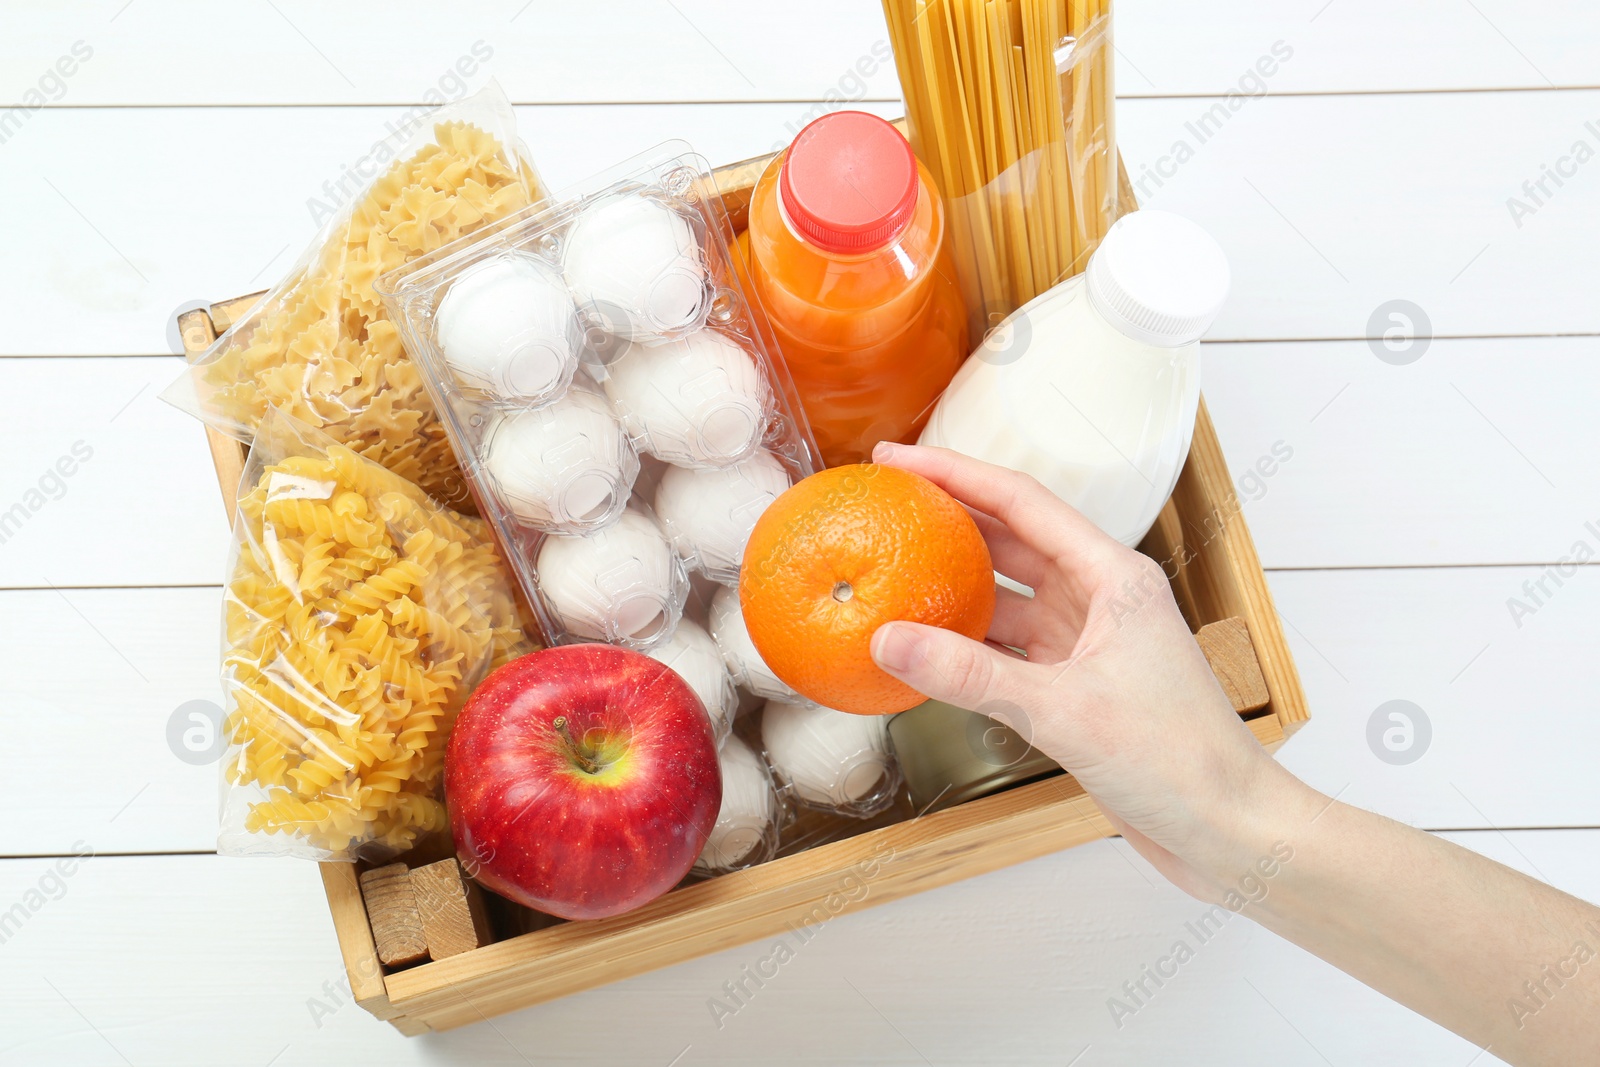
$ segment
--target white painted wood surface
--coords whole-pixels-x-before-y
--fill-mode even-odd
[[[753,944],[451,1032],[408,1041],[349,1003],[319,881],[311,866],[286,860],[232,861],[215,857],[96,857],[53,879],[49,860],[0,860],[0,900],[20,899],[37,887],[43,900],[3,946],[0,991],[10,1024],[0,1036],[0,1064],[296,1065],[466,1063],[492,1067],[538,1063],[678,1063],[981,1064],[1095,1065],[1268,1064],[1290,1067],[1367,1064],[1449,1067],[1500,1062],[1373,992],[1243,918],[1232,918],[1148,1004],[1117,1028],[1106,1000],[1159,956],[1207,909],[1170,886],[1121,841],[1105,841],[824,923],[777,974],[743,1004],[730,1001],[723,987],[773,950],[771,942]],[[1450,839],[1589,899],[1600,895],[1600,830],[1448,833]],[[716,1022],[713,999],[738,1010]],[[85,824],[86,847],[102,827]]]
[[[453,12],[446,25],[427,0],[361,0],[328,8],[311,0],[276,0],[269,11],[184,0],[76,0],[11,4],[0,67],[18,74],[3,90],[15,102],[78,41],[93,53],[70,76],[43,88],[50,106],[408,103],[454,91],[462,57],[500,77],[515,102],[609,102],[741,100],[899,99],[895,75],[882,59],[887,33],[878,5],[835,0],[807,4],[799,16],[736,0],[614,0],[605,4],[567,4],[544,0],[503,0]],[[1273,90],[1303,93],[1600,86],[1600,68],[1589,44],[1600,23],[1594,7],[1569,0],[1476,0],[1467,7],[1453,0],[1335,0],[1243,0],[1220,8],[1172,0],[1147,0],[1118,12],[1119,90],[1125,97],[1218,94],[1233,90],[1275,41],[1285,41],[1296,54]]]
[[[1421,305],[1436,336],[1600,333],[1600,314],[1582,270],[1551,270],[1552,263],[1584,263],[1600,220],[1600,163],[1581,166],[1518,226],[1506,204],[1584,138],[1598,151],[1600,90],[1242,98],[1233,112],[1219,98],[1124,100],[1118,110],[1119,133],[1132,178],[1146,203],[1191,215],[1216,232],[1234,264],[1234,295],[1210,333],[1217,340],[1363,338],[1375,308],[1398,297]],[[8,305],[31,311],[0,338],[0,354],[147,354],[170,351],[163,323],[180,302],[262,288],[288,267],[316,230],[307,204],[401,109],[386,108],[62,109],[40,111],[12,137],[0,179],[0,199],[28,207],[13,219],[15,239],[32,252],[0,262],[0,280]],[[769,151],[815,112],[811,103],[522,107],[519,130],[552,186],[573,182],[675,134],[711,159],[728,161]],[[196,167],[185,154],[200,141],[212,163]],[[119,161],[117,181],[106,180],[109,160]],[[876,103],[871,109],[893,115],[899,105]]]
[[[317,878],[309,865],[185,855],[213,847],[215,768],[186,764],[169,750],[168,722],[183,703],[216,700],[216,619],[227,532],[198,425],[155,398],[177,370],[165,323],[178,304],[266,287],[313,235],[307,199],[405,103],[459,92],[449,72],[480,41],[492,52],[463,83],[498,77],[517,104],[523,135],[551,184],[567,183],[671,136],[722,162],[770,150],[828,101],[899,113],[877,5],[824,0],[797,17],[762,5],[663,0],[602,4],[204,4],[171,0],[36,1],[0,15],[0,99],[49,102],[0,126],[6,253],[0,260],[0,515],[27,512],[0,530],[0,723],[19,754],[0,783],[0,916],[26,913],[0,944],[0,1064],[485,1062],[1008,1062],[1082,1064],[1468,1064],[1476,1050],[1255,927],[1236,923],[1148,1008],[1116,1030],[1104,1002],[1199,911],[1117,842],[1104,842],[834,922],[720,1031],[706,1003],[763,949],[740,949],[440,1037],[407,1042],[338,997],[340,969]],[[1222,8],[1154,0],[1125,4],[1117,34],[1122,149],[1145,202],[1193,215],[1229,249],[1236,289],[1206,355],[1205,388],[1316,716],[1280,757],[1320,789],[1449,836],[1588,898],[1600,897],[1597,697],[1595,569],[1551,570],[1581,543],[1600,551],[1595,405],[1600,165],[1562,163],[1580,141],[1600,150],[1600,13],[1576,2],[1248,0]],[[1369,717],[1393,699],[1414,701],[1433,726],[1427,755],[1404,767],[1378,761],[1366,743]],[[1435,335],[1414,363],[1384,363],[1365,339],[1376,308],[1396,298],[1415,302]],[[1264,98],[1226,98],[1279,45]],[[87,847],[100,854],[57,883],[53,859]],[[1294,454],[1267,476],[1251,468],[1281,440]],[[56,67],[80,40],[92,56]]]

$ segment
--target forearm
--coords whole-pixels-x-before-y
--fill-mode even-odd
[[[1293,854],[1262,882],[1266,893],[1246,909],[1257,921],[1388,996],[1515,1064],[1600,1062],[1600,909],[1447,841],[1301,788],[1285,798],[1278,813],[1262,827],[1254,848],[1268,849],[1280,840]]]
[[[1600,1064],[1600,910],[1424,833],[1336,803],[1306,787],[1265,754],[1223,694],[1153,560],[1121,547],[1032,479],[940,449],[879,445],[874,458],[928,476],[979,515],[997,572],[1035,590],[1031,597],[1000,598],[988,636],[994,645],[1023,651],[1022,658],[940,628],[890,622],[874,637],[873,654],[884,669],[923,694],[969,709],[1025,709],[1031,742],[1070,771],[1127,841],[1181,889],[1244,913],[1368,984],[1515,1063]],[[1125,611],[1125,594],[1137,591],[1138,610]]]

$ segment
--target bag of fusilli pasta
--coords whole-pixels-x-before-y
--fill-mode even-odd
[[[431,402],[371,284],[374,277],[526,208],[546,195],[525,148],[517,138],[514,110],[493,81],[479,93],[437,108],[415,107],[389,126],[394,132],[374,144],[307,203],[315,215],[332,217],[286,277],[186,369],[162,397],[225,433],[247,442],[271,404],[419,485],[437,499],[469,512],[474,506]],[[358,174],[375,178],[361,190]]]
[[[440,789],[447,734],[468,693],[491,667],[532,649],[522,635],[512,579],[484,522],[443,507],[412,483],[271,407],[261,422],[239,489],[223,617],[222,670],[228,743],[218,851],[232,855],[291,855],[322,860],[387,859],[447,825]]]

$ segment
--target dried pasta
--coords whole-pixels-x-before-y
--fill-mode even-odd
[[[1085,268],[1090,254],[1121,211],[1113,110],[1110,0],[883,0],[913,145],[949,203],[954,255],[968,305],[985,317],[974,326],[984,330],[1049,287]]]
[[[472,122],[446,119],[432,125],[432,140],[394,163],[369,188],[292,275],[207,353],[168,394],[174,401],[227,432],[248,440],[270,404],[316,428],[457,508],[473,507],[443,429],[372,283],[381,274],[533,204],[544,194],[531,165],[516,153],[514,139],[498,137]],[[493,126],[514,124],[501,94],[490,101],[487,119],[458,104],[456,110]]]
[[[253,452],[237,506],[235,559],[224,600],[223,682],[231,704],[224,724],[230,747],[220,850],[230,853],[296,854],[321,859],[384,858],[447,824],[439,793],[445,737],[466,694],[490,667],[532,648],[523,636],[511,578],[482,520],[458,515],[430,501],[416,486],[336,443],[312,444],[286,455],[285,441],[303,443],[314,433],[271,411]]]

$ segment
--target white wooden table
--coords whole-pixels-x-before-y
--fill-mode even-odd
[[[8,752],[0,785],[0,1064],[674,1063],[1403,1064],[1452,1067],[1499,1062],[1245,921],[1232,923],[1133,1017],[1115,1024],[1106,1001],[1170,945],[1201,906],[1166,885],[1120,841],[1106,841],[832,922],[720,1027],[709,1003],[768,949],[755,944],[449,1034],[408,1041],[350,1004],[318,879],[309,864],[214,857],[215,767],[186,765],[168,749],[167,720],[184,701],[217,699],[217,625],[226,529],[199,426],[155,398],[179,368],[165,325],[182,302],[228,297],[273,282],[314,233],[307,202],[407,104],[498,78],[518,106],[523,135],[549,181],[562,185],[672,136],[723,162],[777,147],[826,99],[897,115],[898,91],[876,3],[827,0],[782,6],[685,0],[206,4],[176,0],[29,1],[0,10],[0,93],[24,108],[0,116],[0,731]],[[1238,0],[1227,5],[1125,0],[1118,17],[1120,145],[1144,202],[1192,215],[1230,252],[1236,287],[1206,355],[1205,393],[1237,476],[1282,441],[1293,457],[1241,492],[1315,715],[1280,758],[1320,789],[1435,831],[1590,899],[1600,898],[1600,663],[1593,654],[1600,583],[1594,567],[1551,568],[1600,549],[1600,300],[1600,8],[1573,0]],[[1379,760],[1367,742],[1369,717],[1390,699],[1414,701],[1432,723],[1426,755],[1403,766]],[[1421,309],[1429,325],[1399,363],[1382,361],[1365,339],[1395,299]],[[458,83],[454,65],[475,47],[493,56]]]

